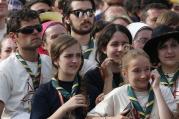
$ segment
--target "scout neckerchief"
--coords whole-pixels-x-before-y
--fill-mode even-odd
[[[162,84],[171,88],[172,88],[174,84],[179,76],[179,70],[177,70],[177,71],[174,75],[171,81],[168,81],[164,73],[161,68],[160,66],[158,69],[157,69],[161,77],[160,80],[161,84]]]
[[[58,80],[54,78],[52,78],[52,84],[54,88],[56,88],[57,91],[62,94],[62,96],[66,98],[67,99],[68,99],[73,96],[77,94],[79,89],[79,78],[80,77],[76,76],[73,82],[73,84],[71,92],[69,92],[59,85]]]
[[[29,74],[32,79],[34,91],[35,90],[39,87],[40,82],[41,68],[41,59],[39,54],[38,57],[38,69],[36,74],[33,74],[31,70],[26,62],[20,55],[18,52],[16,52],[16,56],[17,58],[21,63]]]
[[[140,116],[140,118],[144,119],[151,114],[154,102],[154,93],[151,87],[149,86],[150,87],[149,92],[149,96],[148,101],[146,105],[146,109],[145,112],[139,103],[135,94],[131,86],[130,87],[129,85],[127,90],[129,98],[133,106],[138,112]]]
[[[91,52],[93,51],[94,47],[94,43],[93,39],[90,39],[89,43],[88,41],[88,47],[83,53],[83,55],[84,59],[88,59]]]

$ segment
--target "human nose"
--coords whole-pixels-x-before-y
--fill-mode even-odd
[[[33,33],[39,33],[37,29],[35,27],[33,30]]]
[[[141,73],[141,78],[146,78],[149,73],[149,72],[143,70]]]
[[[124,46],[123,45],[119,45],[117,49],[119,51],[120,51],[124,50]]]
[[[76,56],[73,56],[72,61],[73,63],[77,63],[79,60],[80,59]]]
[[[84,19],[88,19],[89,17],[87,13],[85,11],[82,16]]]
[[[173,49],[172,47],[168,47],[167,50],[168,53],[170,53],[174,50]]]

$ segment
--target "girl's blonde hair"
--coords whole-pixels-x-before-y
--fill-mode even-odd
[[[148,55],[144,50],[140,49],[132,49],[130,50],[125,54],[124,55],[122,58],[122,70],[127,68],[129,63],[132,59],[134,59],[139,56],[143,56],[150,60],[149,56]]]

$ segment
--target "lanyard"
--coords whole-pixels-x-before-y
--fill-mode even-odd
[[[144,119],[151,114],[154,102],[154,93],[151,87],[149,85],[150,88],[148,94],[149,92],[149,96],[148,101],[146,105],[146,109],[145,112],[139,103],[135,94],[131,86],[130,87],[129,85],[127,90],[129,98],[133,106],[138,112],[140,116],[140,118]]]
[[[15,54],[18,60],[19,60],[26,70],[28,74],[29,74],[32,79],[34,90],[36,90],[39,86],[40,82],[41,68],[41,59],[39,54],[38,57],[38,69],[36,74],[33,74],[31,70],[26,62],[20,55],[17,51],[16,54]]]

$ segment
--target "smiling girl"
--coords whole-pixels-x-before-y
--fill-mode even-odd
[[[127,79],[129,83],[129,84],[124,85],[115,89],[105,96],[104,100],[97,105],[88,115],[88,119],[101,119],[105,117],[105,119],[160,119],[172,119],[173,117],[173,113],[171,113],[176,111],[176,104],[172,95],[169,89],[163,86],[159,87],[159,75],[156,71],[151,73],[150,68],[151,64],[150,63],[149,57],[143,50],[139,49],[135,49],[128,52],[126,53],[122,59],[122,73],[126,81]]]

